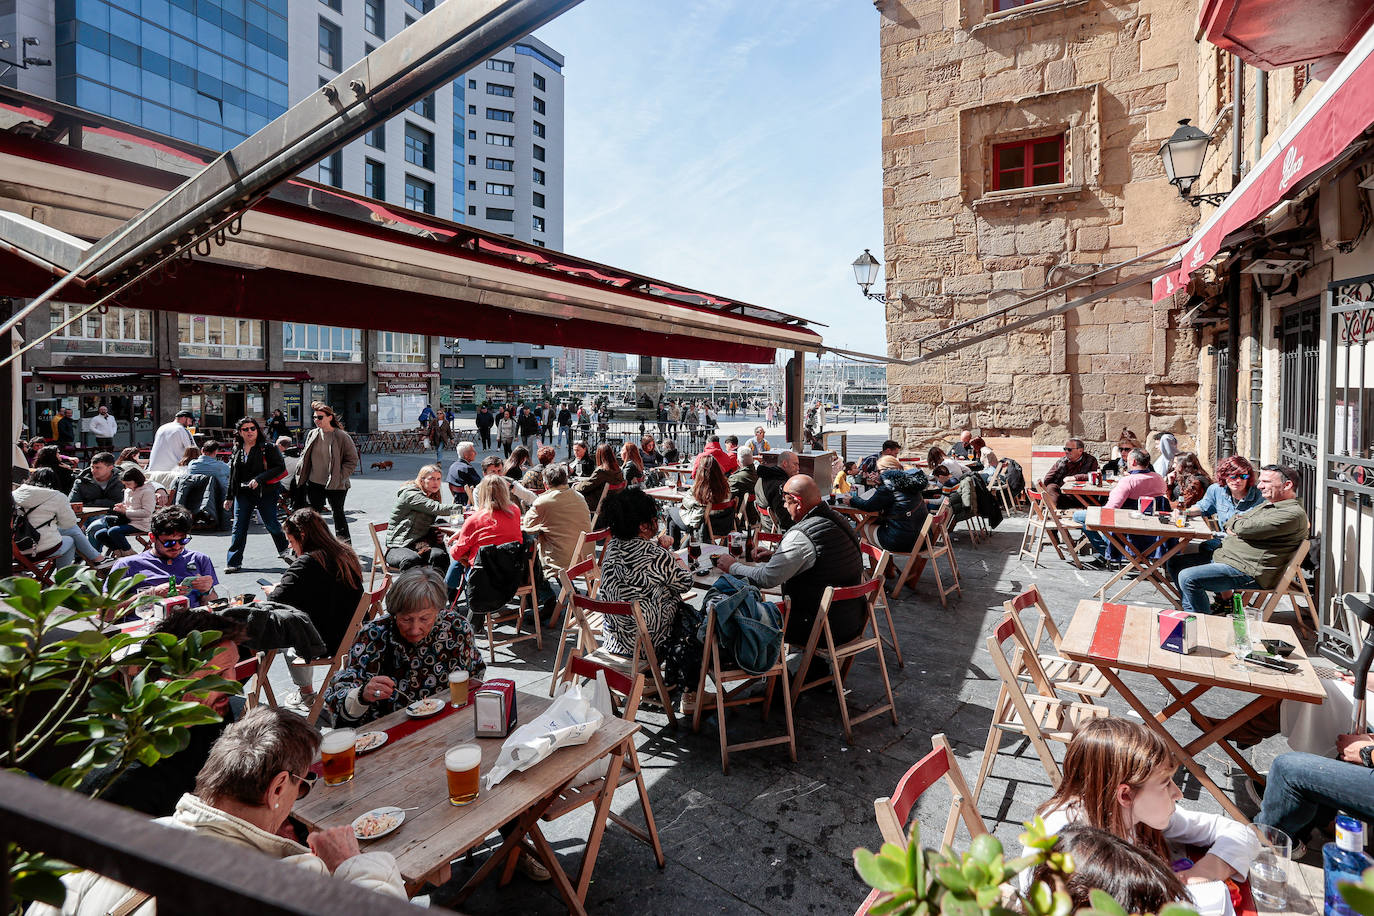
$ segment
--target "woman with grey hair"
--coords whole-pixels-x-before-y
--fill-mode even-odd
[[[329,874],[381,894],[406,899],[405,886],[392,853],[362,852],[349,824],[310,834],[307,847],[280,835],[295,801],[307,796],[314,782],[310,769],[320,743],[319,732],[298,715],[286,710],[259,706],[225,729],[212,748],[196,779],[195,792],[182,795],[172,816],[157,819],[156,823],[197,833],[248,850],[266,854],[322,875]],[[68,890],[61,910],[37,903],[27,911],[32,916],[102,916],[116,910],[134,916],[156,916],[156,899],[92,872],[78,872],[61,879]]]
[[[449,606],[444,581],[431,567],[417,567],[401,573],[390,585],[386,599],[387,613],[362,627],[343,667],[334,675],[325,691],[325,706],[333,711],[337,724],[352,725],[368,722],[447,689],[447,674],[462,667],[475,679],[482,679],[486,668],[476,647],[472,630],[465,616]]]

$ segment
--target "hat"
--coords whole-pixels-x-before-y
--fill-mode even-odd
[[[190,410],[184,409],[175,414],[175,418],[187,417],[194,419],[194,412]]]

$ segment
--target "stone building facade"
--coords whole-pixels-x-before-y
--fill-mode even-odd
[[[1199,215],[1165,180],[1157,150],[1183,117],[1196,119],[1200,79],[1193,33],[1196,4],[1180,0],[919,0],[876,0],[880,18],[888,356],[911,358],[922,336],[1187,237]],[[1152,303],[1148,284],[930,361],[889,369],[889,403],[893,437],[914,450],[967,426],[988,435],[1032,436],[1038,444],[1078,434],[1100,451],[1122,430],[1175,432],[1190,447],[1197,434],[1198,358],[1197,331],[1180,327],[1177,303]],[[1116,282],[1133,269],[1071,288],[1073,299]],[[1028,166],[1020,185],[1008,168],[1017,147]],[[1012,313],[1017,317],[1066,301],[1063,293]],[[1053,141],[1060,144],[1059,174],[1032,165],[1052,157]]]

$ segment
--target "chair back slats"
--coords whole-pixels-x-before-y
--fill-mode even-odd
[[[988,832],[985,824],[973,803],[973,797],[947,739],[942,733],[932,736],[932,750],[911,767],[898,783],[892,797],[875,799],[874,805],[877,822],[885,840],[904,848],[908,845],[907,822],[919,798],[938,781],[945,781],[950,789],[951,800],[940,848],[952,846],[959,821],[963,820],[971,840]]]
[[[883,582],[875,577],[857,585],[839,588],[831,587],[831,602],[842,601],[857,598],[862,598],[874,593],[882,587]]]
[[[780,543],[783,537],[783,534],[775,532],[758,531],[756,536],[759,543]]]
[[[603,674],[610,689],[628,697],[635,688],[634,679],[606,665],[585,657],[575,650],[569,657],[569,663],[566,670],[572,672],[564,678],[581,677],[594,680],[599,672]]]
[[[629,602],[614,602],[597,600],[574,593],[571,600],[576,607],[585,612],[596,613],[615,616],[634,616],[633,604]]]
[[[733,498],[725,502],[714,504],[710,507],[710,513],[715,514],[736,508],[738,501]]]
[[[1041,597],[1037,586],[1031,586],[1025,591],[1005,603],[1011,610],[1022,611],[1041,603]]]
[[[908,770],[898,783],[890,801],[900,823],[905,824],[914,805],[924,793],[950,770],[950,762],[942,747],[935,747]]]
[[[1011,615],[1006,615],[994,630],[992,638],[998,643],[1003,643],[1015,636],[1015,621]]]
[[[587,575],[586,574],[596,568],[596,559],[589,557],[575,564],[566,570],[565,574],[569,580],[574,579]]]

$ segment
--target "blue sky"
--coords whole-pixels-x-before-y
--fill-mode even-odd
[[[860,0],[587,0],[536,34],[565,55],[566,130],[565,247],[569,253],[823,322],[826,343],[872,353],[886,353],[882,305],[860,296],[849,264],[866,247],[882,258],[878,13]]]

